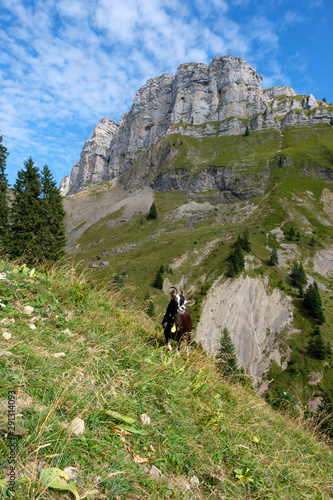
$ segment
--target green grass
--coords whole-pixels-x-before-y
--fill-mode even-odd
[[[253,172],[260,179],[260,172],[269,170],[266,193],[248,200],[229,203],[217,203],[214,191],[188,197],[181,191],[153,193],[159,217],[154,221],[147,221],[144,214],[120,224],[121,214],[113,214],[119,221],[116,227],[109,223],[111,217],[106,217],[89,228],[75,244],[80,243],[73,261],[83,269],[96,259],[110,262],[110,268],[89,271],[89,282],[113,290],[115,285],[122,296],[133,302],[138,309],[145,310],[148,295],[154,306],[154,320],[159,326],[166,306],[167,278],[172,286],[185,282],[184,290],[188,298],[197,301],[191,312],[197,325],[205,296],[201,292],[202,285],[208,290],[217,279],[223,280],[228,266],[227,259],[238,236],[245,230],[250,230],[251,256],[258,266],[246,272],[252,278],[267,277],[270,292],[277,286],[285,294],[291,295],[295,307],[293,328],[302,332],[291,334],[280,332],[278,340],[282,345],[293,349],[293,356],[286,370],[274,370],[273,376],[268,375],[273,387],[279,387],[294,394],[304,406],[315,396],[332,395],[333,366],[330,358],[321,363],[307,356],[307,345],[315,325],[302,306],[297,290],[292,287],[288,275],[295,259],[302,263],[306,271],[328,288],[332,288],[332,280],[314,273],[312,260],[317,251],[333,246],[333,234],[331,221],[321,201],[323,190],[333,191],[330,175],[332,163],[333,127],[319,125],[315,127],[296,127],[282,130],[282,137],[278,131],[251,133],[249,137],[210,137],[199,140],[176,134],[167,138],[170,147],[176,154],[173,160],[162,168],[185,172],[194,176],[209,165],[222,166],[232,173]],[[209,201],[215,210],[195,219],[195,215],[181,220],[176,220],[177,209],[193,199],[197,201]],[[332,342],[333,301],[331,291],[321,291],[327,322],[320,328],[325,342]],[[297,245],[285,268],[268,266],[270,248],[282,249],[284,244]],[[152,283],[161,264],[164,268],[173,267],[173,273],[164,275],[165,291],[154,289]],[[292,226],[299,237],[291,242],[285,236],[280,242],[270,231],[279,227],[286,233]],[[309,386],[309,374],[312,370],[323,374],[322,382],[314,387]],[[288,167],[281,168],[280,160],[284,156],[291,160]]]
[[[164,170],[174,170],[177,172],[181,170],[186,170],[196,174],[208,166],[213,167],[219,167],[232,168],[237,170],[257,173],[261,171],[279,148],[280,142],[280,134],[276,131],[268,131],[251,133],[249,137],[237,136],[207,137],[198,139],[188,136],[182,136],[178,134],[168,136],[168,141],[170,146],[178,152],[175,158],[171,163],[164,165]]]
[[[12,334],[11,340],[1,340],[2,348],[13,355],[0,357],[1,401],[5,409],[9,390],[15,390],[17,401],[17,420],[28,432],[26,436],[17,438],[16,468],[18,477],[27,479],[18,486],[17,499],[73,499],[71,493],[61,492],[43,486],[35,469],[41,461],[45,467],[75,467],[78,473],[77,488],[81,497],[93,491],[87,498],[142,498],[161,499],[178,498],[291,499],[329,499],[332,495],[332,473],[333,459],[330,448],[317,438],[311,424],[277,413],[253,393],[252,389],[220,377],[211,361],[199,350],[192,349],[188,357],[167,352],[163,346],[161,330],[152,320],[133,307],[114,291],[94,291],[72,270],[54,269],[45,274],[37,271],[31,278],[27,269],[21,274],[16,266],[2,261],[0,267],[6,278],[1,282],[6,293],[5,307],[0,310],[0,317],[15,320],[3,328]],[[77,436],[68,430],[68,424],[77,416],[85,422],[85,434]],[[1,460],[7,460],[6,436],[2,434]],[[30,317],[21,313],[24,305],[31,305],[35,309]],[[124,421],[117,413],[134,420],[126,434]],[[163,475],[157,479],[148,472],[154,464]],[[143,425],[140,417],[143,413],[150,417],[150,425]],[[138,465],[139,457],[146,460],[142,465]],[[65,353],[63,357],[53,357],[57,353]],[[29,329],[32,323],[36,325],[36,330]],[[199,484],[195,486],[194,476]]]

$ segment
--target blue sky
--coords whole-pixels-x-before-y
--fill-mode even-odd
[[[7,161],[7,171],[9,182],[14,184],[17,170],[23,168],[23,163],[30,155],[39,167],[48,164],[57,182],[71,171],[71,167],[79,158],[83,145],[100,119],[106,116],[117,121],[131,106],[137,89],[149,79],[166,72],[174,75],[179,64],[193,61],[209,64],[215,55],[231,55],[244,57],[263,77],[262,88],[278,85],[291,85],[298,94],[312,94],[318,99],[324,98],[333,103],[333,39],[332,34],[333,0],[0,0],[0,134],[10,154]]]

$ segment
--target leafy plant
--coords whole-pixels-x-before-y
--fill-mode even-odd
[[[48,488],[70,491],[74,494],[76,500],[80,500],[80,495],[79,495],[75,484],[65,472],[60,469],[56,467],[52,467],[50,468],[46,468],[42,470],[40,477],[40,482],[43,487]]]

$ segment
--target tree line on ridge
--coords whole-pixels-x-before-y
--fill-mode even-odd
[[[64,255],[64,247],[66,243],[64,221],[65,213],[60,192],[49,168],[46,164],[41,171],[34,163],[31,157],[24,162],[24,167],[18,171],[17,178],[12,190],[12,194],[9,194],[9,186],[6,173],[6,162],[9,154],[6,147],[2,144],[3,138],[0,134],[0,242],[1,250],[11,258],[18,258],[22,257],[28,262],[57,261]]]

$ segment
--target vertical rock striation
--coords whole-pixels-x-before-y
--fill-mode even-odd
[[[208,355],[213,356],[217,353],[223,328],[227,327],[234,343],[238,361],[256,381],[260,381],[269,367],[272,359],[281,364],[281,359],[276,341],[276,334],[292,324],[292,306],[290,297],[282,297],[280,292],[276,287],[270,295],[268,291],[268,278],[263,279],[246,277],[240,277],[235,280],[228,280],[222,283],[216,282],[210,290],[204,303],[200,320],[197,327],[196,342],[201,343]]]

